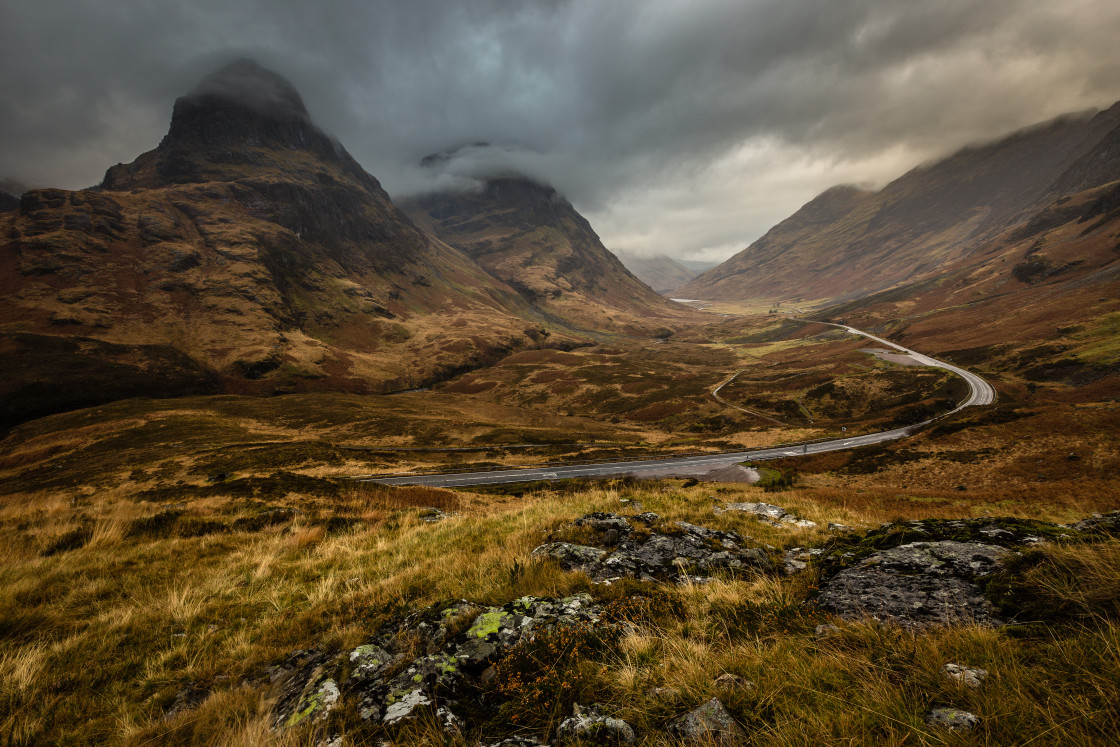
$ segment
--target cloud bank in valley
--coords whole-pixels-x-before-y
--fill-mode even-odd
[[[336,136],[394,194],[467,182],[472,174],[511,168],[551,182],[587,215],[611,250],[717,259],[734,253],[825,188],[839,182],[883,183],[922,161],[1068,111],[1107,106],[1120,98],[1120,7],[1112,0],[1073,0],[1060,4],[1031,0],[933,0],[921,4],[885,0],[697,0],[615,0],[408,2],[237,0],[179,3],[124,0],[110,5],[60,0],[8,5],[0,34],[0,175],[35,186],[83,187],[98,182],[105,169],[155,146],[165,131],[173,102],[208,72],[238,56],[251,56],[292,80],[318,124]],[[494,143],[434,181],[418,162],[427,155],[477,142]]]

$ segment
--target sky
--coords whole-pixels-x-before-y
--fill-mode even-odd
[[[433,188],[431,174],[418,166],[423,156],[483,141],[494,146],[452,162],[450,169],[465,179],[495,168],[518,170],[555,186],[583,213],[613,252],[717,261],[736,253],[829,186],[842,183],[879,187],[921,163],[1067,112],[1107,107],[1120,99],[1120,4],[1114,0],[666,0],[142,0],[0,0],[0,177],[35,187],[83,188],[100,182],[106,168],[155,147],[167,129],[173,102],[206,74],[239,57],[250,57],[293,81],[317,124],[332,134],[395,196]]]

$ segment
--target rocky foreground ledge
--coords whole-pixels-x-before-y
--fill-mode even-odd
[[[493,747],[523,747],[546,744],[540,737],[552,737],[556,743],[630,743],[638,738],[633,727],[600,703],[577,703],[549,736],[522,731],[502,706],[524,688],[539,687],[546,678],[541,672],[566,655],[601,656],[615,650],[621,637],[663,612],[669,596],[659,590],[683,583],[702,583],[711,576],[818,572],[819,595],[805,603],[833,617],[835,621],[868,619],[914,631],[959,622],[999,625],[1015,621],[1015,608],[999,595],[1013,560],[1037,545],[1120,533],[1120,511],[1067,526],[1018,519],[932,520],[889,524],[865,533],[839,531],[822,547],[782,551],[735,532],[721,531],[683,522],[665,523],[655,514],[621,515],[597,513],[582,517],[532,553],[604,585],[634,578],[636,592],[599,602],[589,593],[562,598],[521,597],[497,608],[456,599],[390,621],[364,645],[334,656],[315,650],[296,651],[271,671],[275,702],[273,725],[277,732],[308,724],[323,726],[343,698],[358,703],[360,718],[391,733],[411,726],[436,724],[450,735],[490,733]],[[664,723],[664,732],[679,740],[733,743],[745,733],[718,697],[689,710],[685,709]],[[939,709],[929,715],[929,725],[950,730],[972,729],[977,720],[968,712]],[[978,688],[986,671],[947,664],[946,675]],[[818,625],[818,637],[840,632],[835,624]],[[716,686],[752,687],[741,680]]]

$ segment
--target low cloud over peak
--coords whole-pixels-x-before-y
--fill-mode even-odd
[[[8,7],[0,34],[0,176],[39,186],[81,187],[96,182],[107,166],[154,147],[167,128],[172,102],[206,73],[246,55],[291,80],[315,122],[331,133],[394,194],[431,188],[432,173],[419,165],[424,156],[481,141],[499,145],[463,154],[440,179],[466,184],[500,165],[553,185],[588,216],[608,247],[633,253],[712,258],[733,253],[833,183],[883,183],[923,161],[1066,112],[1107,106],[1120,97],[1120,7],[1112,0],[1071,0],[1060,5],[1033,0],[940,0],[928,3],[701,0],[685,4],[672,0],[554,0],[537,4],[495,0],[389,2],[256,0],[171,5],[126,0],[107,9],[74,0]]]

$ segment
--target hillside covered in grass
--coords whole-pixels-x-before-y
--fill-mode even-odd
[[[883,451],[771,465],[794,478],[791,489],[674,481],[513,486],[484,493],[377,487],[345,480],[320,453],[257,447],[240,453],[238,462],[173,467],[160,453],[129,449],[135,482],[121,481],[110,455],[52,445],[44,429],[33,437],[41,451],[6,449],[6,501],[0,514],[3,732],[12,743],[292,744],[341,736],[345,745],[388,739],[397,744],[493,744],[516,735],[551,744],[574,705],[599,706],[628,724],[641,744],[668,744],[675,720],[716,697],[744,733],[743,744],[1021,742],[1100,743],[1120,722],[1117,621],[1120,550],[1106,523],[1090,531],[1062,528],[1115,506],[1115,442],[1108,437],[1073,461],[1030,448],[1051,426],[1024,413],[1005,422],[979,420],[966,430],[947,429]],[[999,624],[969,622],[924,628],[838,614],[822,607],[819,595],[831,576],[876,552],[922,540],[997,542],[1012,558],[983,586]],[[454,682],[423,679],[435,705],[443,692],[455,692],[458,725],[447,731],[432,707],[390,726],[368,715],[352,653],[373,645],[406,658],[459,648],[471,629],[525,599],[574,599],[597,616],[496,648],[485,666]],[[740,565],[716,565],[678,582],[674,571],[605,583],[592,565],[581,571],[533,550],[550,542],[616,548],[663,535],[683,542],[679,523],[735,534]],[[961,457],[978,435],[1023,442],[1021,481],[1001,463]],[[977,715],[980,725],[959,734],[926,722],[936,708],[955,708]],[[595,511],[626,517],[632,529],[622,537],[572,523]],[[728,506],[772,503],[815,526],[775,523]],[[946,663],[988,671],[976,690],[945,676]],[[451,628],[415,627],[459,599]],[[324,677],[337,684],[340,696],[321,712]],[[106,436],[94,416],[84,433],[93,445]],[[48,483],[47,465],[67,465]],[[1083,427],[1109,433],[1103,421]]]

